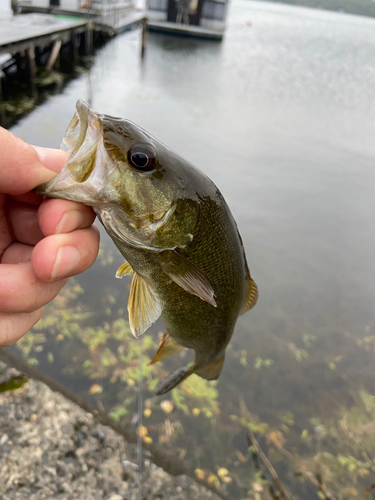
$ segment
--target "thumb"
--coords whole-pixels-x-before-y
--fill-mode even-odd
[[[56,172],[60,170],[66,161],[67,155],[63,151],[34,147],[28,144],[0,126],[0,191],[7,194],[16,195],[27,193],[39,185],[49,180],[55,176]]]

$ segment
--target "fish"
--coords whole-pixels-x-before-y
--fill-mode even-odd
[[[129,324],[132,334],[138,339],[160,316],[166,328],[159,347],[150,365],[184,349],[194,349],[194,361],[167,376],[157,388],[156,395],[162,395],[171,390],[193,373],[207,380],[217,380],[223,367],[226,349],[231,338],[238,317],[253,307],[258,299],[258,289],[250,274],[241,237],[228,205],[218,188],[203,172],[132,121],[95,112],[83,100],[76,103],[76,111],[68,127],[60,148],[70,153],[67,163],[53,179],[37,188],[37,193],[44,196],[80,202],[91,207],[126,261],[118,269],[116,276],[132,275],[128,301]]]

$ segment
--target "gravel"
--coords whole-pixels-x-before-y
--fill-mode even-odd
[[[173,477],[154,465],[145,456],[141,477],[141,492],[139,492],[139,479],[136,447],[127,443],[111,429],[103,426],[96,421],[94,417],[38,381],[29,380],[24,386],[16,390],[0,393],[0,500],[72,500],[215,500],[217,496],[196,484],[193,480],[185,476]],[[12,369],[4,369],[4,365],[0,369],[0,383],[17,373]]]

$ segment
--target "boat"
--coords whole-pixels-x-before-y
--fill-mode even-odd
[[[150,30],[178,35],[218,40],[222,40],[225,30],[228,7],[228,0],[147,0],[147,8],[146,12],[147,20],[147,24]]]

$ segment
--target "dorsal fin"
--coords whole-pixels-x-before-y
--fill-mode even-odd
[[[248,275],[246,277],[246,283],[247,287],[245,296],[244,300],[240,314],[243,314],[253,307],[256,303],[258,298],[258,289],[256,284],[252,278]]]
[[[162,338],[160,345],[155,355],[152,360],[147,365],[151,365],[176,353],[184,349],[184,347],[176,341],[171,337],[170,337],[168,333],[165,333]]]
[[[126,261],[121,265],[120,265],[116,273],[115,277],[121,279],[124,275],[133,273],[133,270],[129,263]]]
[[[137,338],[149,328],[159,317],[162,311],[162,301],[152,289],[143,277],[136,272],[134,272],[130,286],[128,305],[129,321],[131,332]]]
[[[215,307],[217,306],[214,296],[214,292],[208,280],[200,270],[190,261],[176,252],[174,251],[168,253],[168,260],[160,262],[163,271],[176,283],[189,293],[195,295]]]

